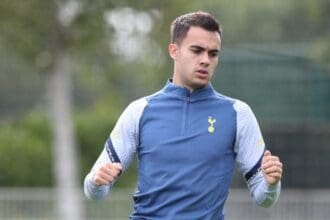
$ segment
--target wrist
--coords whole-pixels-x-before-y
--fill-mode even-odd
[[[269,191],[276,191],[277,188],[280,187],[280,181],[278,181],[275,183],[268,183],[266,180],[265,182],[265,186],[268,192]]]

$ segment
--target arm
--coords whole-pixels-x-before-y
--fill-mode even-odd
[[[84,185],[84,191],[87,198],[94,199],[101,199],[106,197],[111,190],[114,183],[122,171],[124,172],[129,166],[133,160],[135,155],[138,144],[139,129],[139,121],[143,111],[147,103],[145,99],[141,99],[132,103],[127,107],[118,120],[106,143],[102,152],[90,172],[85,178]]]
[[[271,152],[267,150],[263,155],[262,160],[261,166],[257,174],[248,181],[248,188],[258,204],[263,207],[269,207],[276,202],[279,196],[281,188],[281,183],[280,181],[282,173],[282,164],[278,157],[271,155]]]
[[[101,199],[107,196],[112,187],[115,180],[119,175],[122,169],[121,164],[119,163],[112,163],[106,150],[104,149],[95,163],[92,169],[89,174],[85,177],[84,186],[84,191],[86,196],[90,199]]]
[[[267,183],[267,182],[264,177],[262,172],[258,172],[258,174],[252,179],[247,183],[251,194],[255,200],[257,204],[263,207],[267,208],[273,205],[277,200],[280,194],[281,186],[281,182],[279,182],[273,185]]]
[[[279,196],[281,187],[280,181],[282,172],[282,165],[279,160],[279,158],[271,155],[269,151],[264,152],[265,150],[265,146],[261,132],[257,121],[252,111],[248,105],[238,100],[234,105],[237,112],[237,131],[235,147],[236,159],[239,171],[243,174],[248,186],[250,193],[259,206],[269,207],[276,202]],[[270,162],[276,160],[278,161],[276,163]]]

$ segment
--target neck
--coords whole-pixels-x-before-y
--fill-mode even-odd
[[[183,87],[189,90],[191,94],[193,92],[195,88],[190,87],[187,85],[186,85],[180,81],[174,72],[173,74],[173,78],[171,80],[174,85],[178,86]]]

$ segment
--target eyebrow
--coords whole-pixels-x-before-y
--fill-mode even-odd
[[[191,45],[190,48],[192,49],[203,50],[203,51],[207,49],[201,46],[195,45]],[[207,52],[215,52],[219,53],[221,51],[218,49],[212,49]]]

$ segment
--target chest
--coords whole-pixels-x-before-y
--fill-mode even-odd
[[[236,114],[230,103],[226,103],[205,101],[190,102],[189,100],[173,100],[169,102],[163,102],[152,104],[146,109],[140,122],[139,149],[139,157],[149,156],[157,160],[165,160],[170,163],[179,160],[195,163],[206,158],[208,161],[217,160],[233,154],[233,147],[236,135]]]

